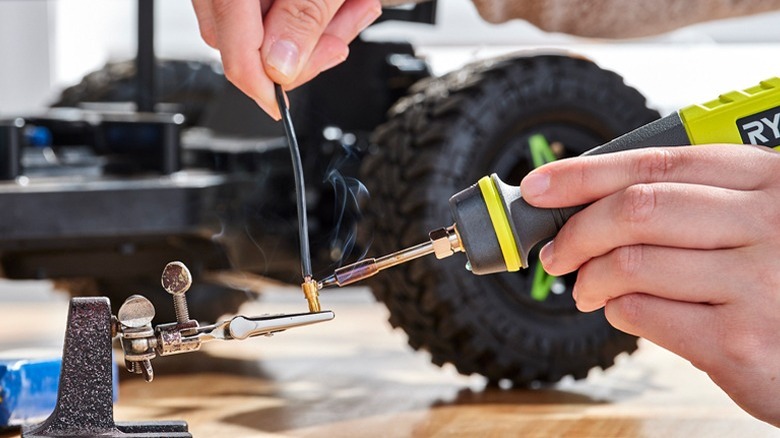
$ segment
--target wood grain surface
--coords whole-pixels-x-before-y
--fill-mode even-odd
[[[358,288],[322,294],[323,308],[336,311],[335,321],[241,342],[211,343],[195,354],[155,359],[155,382],[148,383],[121,370],[120,392],[114,415],[118,421],[184,419],[195,437],[450,437],[492,437],[515,436],[546,437],[743,437],[780,436],[778,430],[745,414],[703,374],[682,359],[643,340],[636,354],[619,358],[617,365],[606,371],[595,370],[583,381],[565,380],[555,386],[526,389],[487,388],[481,376],[461,376],[450,367],[439,368],[431,364],[426,354],[410,350],[403,332],[389,328],[385,307],[373,301],[367,289]],[[43,301],[0,301],[0,350],[25,346],[45,346],[61,344],[68,302],[63,296]],[[306,305],[298,288],[273,288],[256,301],[242,307],[242,315],[304,312]],[[0,437],[17,437],[19,431],[10,431]]]

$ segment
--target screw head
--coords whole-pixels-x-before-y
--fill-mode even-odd
[[[190,271],[188,269],[182,262],[176,261],[167,264],[164,269],[161,279],[161,283],[164,289],[169,293],[173,295],[183,295],[190,287],[192,283],[192,279]]]
[[[149,300],[143,296],[139,295],[132,295],[126,299],[117,313],[117,320],[124,326],[130,328],[141,328],[151,323],[155,315],[155,308]]]

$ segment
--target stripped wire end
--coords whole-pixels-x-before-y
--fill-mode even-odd
[[[304,295],[308,303],[309,311],[312,312],[320,312],[321,308],[319,300],[319,292],[320,287],[318,282],[312,278],[308,276],[304,278],[304,281],[301,285]]]

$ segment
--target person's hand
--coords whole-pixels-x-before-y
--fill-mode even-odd
[[[591,204],[570,218],[553,241],[540,252],[543,265],[550,274],[561,275],[580,269],[573,293],[578,308],[586,312],[605,307],[606,317],[615,328],[647,339],[682,356],[711,377],[740,406],[755,417],[780,426],[780,242],[780,152],[752,146],[714,145],[647,149],[558,161],[537,169],[524,179],[520,189],[528,203],[541,207],[558,207]]]
[[[382,14],[379,0],[192,0],[202,37],[208,45],[220,51],[226,77],[276,120],[280,119],[273,87],[274,82],[281,84],[288,90],[309,81],[321,72],[337,65],[345,60],[348,54],[348,44],[365,28]]]

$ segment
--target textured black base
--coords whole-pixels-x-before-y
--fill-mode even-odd
[[[165,422],[115,423],[113,417],[112,359],[111,336],[111,313],[109,300],[105,297],[71,298],[63,351],[62,369],[59,384],[57,404],[52,414],[43,423],[23,428],[22,438],[45,437],[192,437],[187,431],[187,424],[181,421]]]
[[[80,431],[58,432],[58,435],[49,434],[43,435],[31,430],[35,428],[23,428],[22,437],[27,438],[62,437],[90,437],[95,436],[111,438],[189,438],[193,437],[188,431],[187,423],[183,421],[152,421],[146,422],[127,423],[117,422],[113,430],[96,432],[88,430]]]

